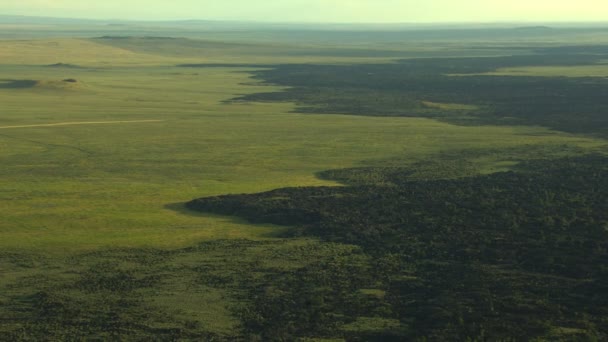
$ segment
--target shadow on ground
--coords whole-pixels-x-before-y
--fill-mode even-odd
[[[38,82],[39,81],[33,80],[0,80],[0,89],[16,89],[31,88],[35,86]]]

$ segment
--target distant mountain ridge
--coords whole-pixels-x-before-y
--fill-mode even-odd
[[[519,30],[550,30],[554,28],[548,26],[544,26],[540,25],[542,26],[527,26],[517,27],[514,29]]]
[[[386,31],[411,30],[474,29],[492,29],[547,30],[555,28],[594,27],[608,27],[608,21],[604,22],[576,23],[533,23],[523,26],[521,22],[491,22],[451,23],[447,22],[441,23],[407,23],[341,23],[321,22],[317,23],[311,22],[275,22],[218,20],[200,19],[166,20],[140,20],[73,18],[53,17],[44,17],[21,15],[0,15],[0,24],[90,24],[115,26],[122,25],[129,25],[152,24],[160,26],[170,26],[175,25],[196,27],[201,26],[216,28],[243,28],[276,29],[321,30],[355,30]]]

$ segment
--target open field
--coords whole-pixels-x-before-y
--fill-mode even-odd
[[[332,49],[323,45],[311,45],[307,46],[240,43],[226,43],[210,40],[171,38],[129,38],[115,37],[84,39],[55,38],[40,40],[15,40],[3,41],[3,48],[0,52],[0,64],[27,65],[48,65],[60,63],[85,67],[150,66],[169,65],[181,63],[218,63],[273,64],[285,62],[296,63],[341,63],[364,62],[384,62],[403,55],[403,51],[382,50],[378,52],[361,49]]]
[[[245,68],[205,68],[192,71],[169,67],[116,68],[107,70],[40,67],[3,67],[3,77],[50,80],[76,78],[79,86],[73,89],[37,87],[26,89],[3,89],[0,94],[3,103],[1,125],[3,199],[2,248],[30,248],[52,251],[80,250],[101,247],[182,246],[202,239],[262,236],[273,231],[270,227],[250,228],[228,220],[187,215],[164,207],[169,204],[183,202],[198,196],[261,191],[279,187],[330,184],[315,178],[315,172],[366,165],[379,167],[387,159],[398,159],[405,163],[417,162],[439,153],[521,147],[546,147],[561,151],[564,147],[599,147],[603,141],[557,133],[542,128],[514,127],[461,127],[418,118],[380,118],[292,114],[293,106],[288,104],[221,103],[235,96],[274,89],[252,85]],[[63,122],[93,122],[89,125],[59,125]]]
[[[540,66],[520,68],[501,68],[495,71],[481,74],[482,75],[505,76],[531,76],[554,77],[608,77],[608,63],[600,63],[602,64],[583,66]]]
[[[252,295],[266,281],[310,267],[343,263],[366,270],[376,266],[359,246],[307,237],[286,238],[290,227],[268,223],[251,224],[244,219],[186,210],[184,203],[200,197],[259,192],[288,187],[343,186],[338,180],[319,176],[323,171],[356,168],[412,168],[412,179],[447,179],[506,171],[529,159],[548,159],[606,151],[607,141],[597,136],[566,133],[539,126],[459,125],[429,118],[369,116],[364,113],[296,113],[303,103],[283,102],[229,101],[250,95],[288,90],[251,77],[280,63],[392,63],[406,47],[387,51],[388,43],[378,44],[372,52],[360,43],[333,50],[319,43],[311,54],[291,45],[219,43],[181,39],[161,41],[51,38],[47,39],[0,41],[0,273],[0,322],[0,340],[5,332],[26,340],[38,336],[61,339],[71,333],[78,338],[145,338],[152,335],[169,340],[180,336],[192,339],[240,337]],[[566,67],[521,67],[497,70],[491,75],[527,74],[537,76],[608,76],[602,65]],[[339,329],[346,334],[402,327],[397,319],[386,319],[378,317],[360,317]],[[476,105],[426,100],[420,104],[430,110],[462,112],[484,109]],[[450,48],[427,50],[430,55],[497,55],[500,49],[479,52],[459,46],[450,53]],[[386,289],[371,286],[360,291],[367,298],[383,298]],[[193,63],[221,63],[215,67],[184,68],[176,65]],[[281,291],[264,287],[264,295],[280,297]],[[49,320],[39,318],[44,310],[57,310]],[[104,327],[117,325],[116,331],[108,332]],[[418,48],[411,56],[423,53]]]

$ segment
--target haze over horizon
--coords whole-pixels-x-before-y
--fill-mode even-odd
[[[502,1],[467,0],[429,0],[424,2],[409,0],[269,0],[262,1],[238,0],[211,1],[205,0],[175,0],[169,3],[158,0],[107,0],[10,0],[9,4],[0,4],[0,14],[11,15],[98,19],[157,20],[184,20],[188,19],[257,21],[266,22],[320,22],[343,23],[385,23],[498,22],[502,21],[521,22],[586,22],[605,21],[608,10],[608,2],[600,0],[558,1],[541,0],[537,1],[522,0]]]

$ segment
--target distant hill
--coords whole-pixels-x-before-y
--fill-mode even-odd
[[[551,30],[554,28],[547,26],[525,26],[521,27],[517,27],[514,29],[519,30],[531,30],[535,31],[540,30]]]
[[[175,27],[175,26],[200,29],[200,28],[221,30],[234,29],[285,30],[346,31],[386,31],[451,30],[455,29],[464,30],[508,30],[512,29],[523,30],[549,30],[553,28],[573,28],[608,27],[608,22],[604,23],[544,23],[536,25],[523,26],[515,22],[473,23],[341,23],[275,22],[231,21],[198,19],[182,20],[168,20],[164,21],[152,20],[93,19],[44,17],[11,15],[0,15],[0,24],[91,24],[112,26],[153,25],[157,27]]]
[[[42,17],[22,16],[0,15],[0,24],[70,24],[93,23],[98,23],[101,21],[88,19],[68,18]]]

